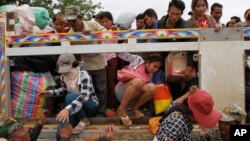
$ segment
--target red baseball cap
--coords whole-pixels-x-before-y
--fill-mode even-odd
[[[216,126],[219,120],[222,116],[220,112],[216,111],[213,109],[214,105],[214,102],[211,95],[207,92],[203,90],[198,90],[193,94],[189,96],[188,101],[188,105],[198,123],[203,126],[208,128],[212,128]]]

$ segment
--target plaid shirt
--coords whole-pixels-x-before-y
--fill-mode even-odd
[[[77,113],[82,107],[82,104],[89,100],[90,100],[94,102],[97,107],[99,103],[98,100],[98,99],[95,93],[92,80],[90,76],[87,72],[88,71],[81,70],[80,73],[80,77],[81,81],[80,90],[79,89],[80,93],[79,96],[69,105],[66,106],[66,110],[67,108],[69,112],[71,114]],[[65,94],[63,93],[67,93],[67,87],[63,79],[63,77],[60,77],[61,83],[61,88],[60,88],[53,90],[49,90],[50,95],[55,96],[59,96]]]
[[[173,113],[166,117],[161,124],[158,130],[157,129],[156,137],[158,141],[166,141],[170,138],[174,140],[175,141],[191,141],[191,137],[190,134],[192,130],[192,125],[191,121],[184,116],[180,113]],[[173,102],[170,107],[170,108],[176,105]]]

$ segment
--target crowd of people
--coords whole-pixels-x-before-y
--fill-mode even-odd
[[[155,89],[159,86],[167,83],[172,94],[173,102],[168,110],[162,114],[162,119],[159,127],[156,133],[154,140],[164,141],[175,140],[192,140],[190,135],[193,125],[197,123],[204,127],[210,128],[215,127],[219,121],[219,128],[223,130],[227,130],[222,128],[224,123],[236,124],[240,124],[237,119],[229,117],[229,112],[223,115],[219,112],[214,110],[214,103],[212,97],[209,93],[198,88],[198,62],[194,57],[198,52],[184,52],[180,52],[187,55],[187,67],[179,73],[183,76],[182,81],[178,81],[174,79],[164,79],[169,77],[160,74],[165,74],[167,66],[164,61],[172,52],[168,52],[140,53],[136,54],[128,53],[113,53],[77,54],[65,53],[55,57],[47,62],[42,66],[51,66],[42,72],[49,71],[59,78],[59,85],[53,89],[46,89],[37,94],[41,97],[56,97],[65,96],[64,106],[56,114],[56,119],[60,122],[58,128],[56,136],[57,140],[69,140],[71,134],[78,134],[85,129],[91,124],[89,118],[97,116],[114,116],[116,112],[124,126],[130,127],[133,123],[126,109],[130,108],[134,118],[144,118],[144,112],[141,107],[149,105],[155,93]],[[94,31],[105,31],[130,30],[134,20],[136,20],[136,30],[153,29],[169,29],[192,28],[214,28],[217,33],[223,28],[228,27],[250,27],[250,9],[246,10],[244,15],[245,19],[242,23],[240,18],[236,16],[232,16],[231,20],[225,24],[220,22],[222,15],[223,5],[216,3],[212,4],[210,15],[206,14],[209,8],[208,0],[192,0],[190,16],[192,17],[186,21],[182,16],[186,6],[184,2],[180,0],[171,0],[168,5],[166,15],[159,19],[154,9],[150,8],[139,14],[137,16],[129,12],[121,14],[115,23],[111,11],[101,11],[92,17],[95,19],[88,21],[83,20],[78,6],[66,6],[64,13],[59,13],[54,16],[52,22],[38,31],[58,33],[69,33],[80,32],[88,34]],[[117,80],[117,71],[125,67],[132,68],[137,73],[137,77],[131,79],[126,81]],[[31,24],[31,26],[19,25],[16,31],[21,36],[37,33],[38,30],[35,24]],[[115,131],[113,124],[107,127],[105,134],[98,136],[90,136],[89,140],[111,139]],[[154,39],[152,40],[140,39],[136,41],[140,43],[151,42],[176,42],[193,41],[196,39]],[[25,134],[28,138],[28,131],[19,132],[16,130],[5,136],[9,140],[14,141],[18,141],[17,135]],[[110,40],[100,42],[103,44],[122,44],[128,42],[125,40]],[[71,45],[81,45],[92,44],[95,42],[72,42]],[[228,131],[221,132],[222,140],[228,140]],[[11,71],[24,71],[17,67],[13,67]],[[242,117],[246,116],[245,112],[241,110],[238,114]],[[32,69],[28,71],[40,72],[41,71]],[[14,65],[20,60],[16,59]],[[150,112],[154,115],[154,111]],[[235,108],[240,110],[240,107]]]

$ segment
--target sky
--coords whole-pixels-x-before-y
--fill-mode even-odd
[[[102,6],[104,11],[109,11],[113,14],[114,20],[118,17],[120,13],[127,12],[132,12],[136,14],[141,13],[146,9],[149,8],[153,8],[157,13],[159,18],[166,14],[167,12],[168,4],[171,0],[91,0],[95,3],[101,2],[101,6]],[[226,24],[226,22],[230,20],[230,17],[235,16],[239,16],[243,20],[244,20],[243,16],[245,11],[250,8],[250,4],[249,0],[208,0],[209,6],[209,11],[207,11],[207,14],[210,14],[210,7],[214,2],[221,3],[223,6],[223,15],[221,19],[221,22]],[[186,6],[183,16],[183,17],[186,21],[189,17],[188,12],[191,11],[191,1],[193,0],[183,0]],[[100,11],[101,10],[97,10],[96,12]]]

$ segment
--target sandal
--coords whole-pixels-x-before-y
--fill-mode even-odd
[[[78,126],[75,126],[72,132],[72,134],[79,134],[82,130],[86,129],[86,127],[91,123],[89,122],[86,123],[81,121],[76,125]]]
[[[133,116],[134,114],[135,118],[144,118],[144,114],[138,110],[134,110],[136,111],[133,111]]]
[[[132,122],[130,118],[128,117],[130,116],[126,116],[124,117],[120,116],[120,113],[118,109],[117,110],[118,115],[122,122],[124,126],[131,126],[132,124]]]

